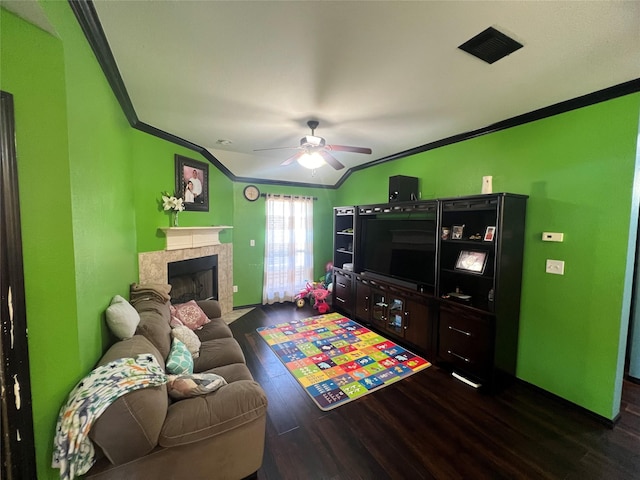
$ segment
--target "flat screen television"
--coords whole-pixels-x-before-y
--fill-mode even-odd
[[[360,217],[359,236],[359,265],[361,270],[409,283],[418,287],[426,285],[434,285],[435,277],[436,220],[421,217],[409,216],[403,218],[379,216],[373,217]]]

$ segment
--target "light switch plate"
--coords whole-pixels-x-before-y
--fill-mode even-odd
[[[564,261],[547,259],[546,262],[546,273],[562,275],[564,275]]]
[[[551,232],[543,232],[542,235],[542,240],[544,241],[559,242],[563,242],[563,233]]]

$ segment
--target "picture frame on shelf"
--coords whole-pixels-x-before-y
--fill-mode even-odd
[[[441,232],[441,239],[444,240],[449,240],[451,231],[450,227],[442,227]]]
[[[455,225],[452,227],[452,231],[451,238],[455,240],[459,240],[463,238],[464,226],[465,225]]]
[[[455,270],[458,270],[481,275],[483,274],[486,266],[487,258],[487,252],[475,250],[461,250],[455,265]]]
[[[176,154],[175,157],[175,190],[177,195],[181,196],[185,209],[189,211],[209,211],[208,164]]]
[[[493,241],[495,237],[496,230],[496,226],[488,226],[486,229],[483,240],[489,242]]]

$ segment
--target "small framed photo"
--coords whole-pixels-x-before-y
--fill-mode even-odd
[[[209,211],[208,164],[175,154],[175,188],[176,194],[182,197],[185,210],[198,211]]]
[[[441,232],[441,239],[444,240],[449,240],[451,231],[450,228],[451,227],[442,227]]]
[[[452,228],[452,234],[451,238],[454,239],[462,239],[463,237],[464,225],[454,225]]]
[[[470,250],[462,250],[459,255],[455,265],[455,269],[476,274],[482,274],[485,268],[487,259],[487,252]]]
[[[488,226],[486,229],[483,240],[486,241],[493,241],[495,236],[496,228],[495,226]]]

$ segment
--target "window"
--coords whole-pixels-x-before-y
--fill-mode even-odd
[[[291,197],[266,194],[266,236],[263,291],[263,304],[272,304],[276,302],[293,301],[295,296],[305,285],[313,279],[313,199],[309,197]]]

